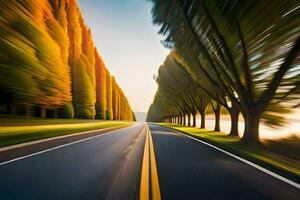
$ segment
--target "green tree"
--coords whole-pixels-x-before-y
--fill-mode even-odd
[[[216,82],[233,104],[239,108],[245,120],[245,129],[242,140],[246,142],[259,142],[258,128],[261,117],[270,116],[271,112],[267,109],[275,106],[289,108],[299,106],[299,100],[297,96],[299,92],[299,70],[298,66],[300,45],[300,32],[297,28],[300,23],[296,16],[299,16],[299,9],[293,9],[298,6],[298,1],[264,1],[260,0],[254,1],[235,1],[225,2],[220,0],[214,1],[204,0],[195,2],[184,0],[154,0],[154,22],[163,25],[160,32],[166,36],[165,44],[179,49],[183,56],[192,50],[198,63],[197,67],[204,71],[211,82]]]
[[[96,61],[96,106],[95,104],[96,112],[96,118],[99,119],[106,119],[107,99],[107,90],[106,92],[107,85],[106,87],[107,82],[106,78],[107,78],[105,65],[102,59],[99,55],[95,49]]]
[[[113,119],[113,114],[112,93],[113,86],[112,85],[112,78],[109,72],[110,71],[106,71],[106,106],[107,104],[106,111],[106,119],[111,120]]]
[[[18,104],[26,107],[26,114],[31,114],[30,110],[33,105],[42,108],[42,116],[45,116],[45,109],[55,109],[71,101],[70,87],[68,79],[69,75],[69,69],[61,53],[62,49],[57,39],[64,36],[63,33],[54,38],[51,31],[56,22],[54,18],[51,14],[51,8],[47,1],[36,2],[28,0],[23,2],[1,2],[1,36],[2,40],[1,61],[1,85],[11,98],[12,104]],[[21,4],[27,5],[25,9],[22,9]],[[25,91],[28,94],[24,95]]]
[[[115,79],[116,78],[112,77],[111,85],[112,89],[112,104],[113,116],[113,120],[117,120],[118,118],[118,90]]]
[[[93,96],[93,95],[94,87],[88,73],[87,72],[87,65],[91,65],[88,60],[83,53],[82,55],[74,64],[73,70],[74,78],[73,86],[74,88],[74,94],[75,116],[78,118],[84,118],[93,119],[95,115],[95,102]]]
[[[15,0],[13,1],[0,1],[0,8],[0,91],[1,106],[4,102],[8,111],[12,114],[22,114],[31,115],[38,112],[41,117],[54,117],[73,118],[75,112],[76,117],[81,118],[94,118],[95,114],[96,90],[97,88],[97,105],[99,105],[101,114],[99,118],[105,119],[107,114],[107,119],[112,119],[113,115],[112,110],[112,99],[111,80],[110,75],[97,51],[95,50],[90,30],[85,24],[75,0]],[[117,119],[130,118],[124,114],[129,111],[132,112],[125,96],[117,84],[118,93],[117,102]],[[96,74],[100,74],[97,78],[97,86],[96,83]]]

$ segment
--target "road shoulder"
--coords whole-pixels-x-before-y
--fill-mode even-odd
[[[259,159],[256,157],[252,156],[247,153],[238,150],[234,148],[229,147],[228,145],[224,145],[220,143],[211,140],[194,134],[186,131],[181,130],[175,127],[165,125],[161,124],[155,124],[166,128],[167,128],[185,135],[194,139],[199,140],[214,146],[230,153],[236,156],[246,160],[267,170],[284,178],[296,183],[298,186],[300,182],[300,178],[299,174],[295,173],[291,173],[291,172],[284,169],[271,164],[269,162],[265,162],[263,159]]]
[[[106,133],[121,129],[127,128],[133,125],[131,123],[130,125],[120,126],[109,128],[87,131],[71,134],[56,137],[39,140],[29,142],[11,146],[0,148],[0,163],[1,163],[31,154],[53,148],[57,146],[63,145],[74,142],[80,140],[92,137]]]

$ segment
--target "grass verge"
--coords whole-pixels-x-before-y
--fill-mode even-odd
[[[1,118],[0,121],[0,147],[3,147],[16,144],[37,140],[76,133],[86,131],[108,128],[119,127],[127,126],[132,124],[132,122],[116,121],[87,120],[78,120],[74,119],[70,120],[50,119],[26,118],[5,119]]]
[[[300,144],[300,140],[298,137],[296,142],[295,139],[285,139],[277,141],[263,141],[261,145],[250,145],[239,142],[239,137],[230,137],[223,133],[210,131],[205,130],[196,128],[164,123],[159,124],[171,128],[200,139],[244,158],[260,165],[281,175],[291,179],[297,182],[300,182],[300,161],[299,157],[300,149],[299,142]]]

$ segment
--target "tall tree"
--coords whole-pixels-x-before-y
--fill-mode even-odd
[[[299,9],[295,9],[298,5],[298,1],[265,1],[261,0],[251,1],[232,1],[226,2],[219,0],[215,1],[203,0],[199,1],[177,0],[154,0],[154,6],[153,10],[154,22],[163,25],[160,32],[166,36],[165,44],[176,48],[180,47],[182,53],[192,50],[198,63],[197,68],[200,68],[211,81],[219,85],[233,104],[239,107],[245,120],[245,129],[242,140],[246,142],[258,142],[259,137],[258,132],[260,117],[272,116],[269,108],[276,106],[288,108],[299,106],[299,99],[293,94],[299,94],[299,71],[298,67],[300,46],[300,30],[296,28],[300,23],[296,16],[300,13]]]
[[[52,35],[53,28],[57,22],[51,12],[51,5],[46,1],[37,2],[28,0],[28,1],[1,2],[1,20],[0,24],[1,28],[1,57],[1,80],[0,87],[6,91],[11,100],[11,104],[18,104],[25,106],[27,114],[31,114],[30,109],[33,106],[37,106],[43,109],[42,116],[46,114],[45,109],[55,109],[71,101],[69,74],[69,69],[64,59],[62,52],[62,48],[58,41],[59,37],[65,37],[64,33],[59,31],[57,37]],[[28,5],[23,8],[20,5]],[[50,27],[46,27],[49,23]],[[57,26],[58,30],[61,27]]]
[[[112,78],[109,72],[107,70],[106,75],[106,105],[107,103],[106,112],[106,119],[111,120],[113,119],[113,115],[112,98]]]
[[[107,77],[105,65],[102,59],[95,49],[96,63],[96,106],[95,104],[96,112],[96,118],[99,119],[106,119],[107,99],[107,90],[106,92],[107,85],[107,81],[106,79]]]
[[[104,119],[112,119],[112,96],[110,75],[97,51],[95,50],[91,34],[91,30],[86,26],[77,4],[75,0],[16,0],[12,1],[0,1],[0,48],[0,105],[5,104],[7,112],[14,114],[22,114],[31,115],[35,113],[43,117],[54,117],[73,118],[75,109],[75,116],[79,118],[94,118],[95,114],[96,92],[97,89],[97,105],[99,105],[101,114],[99,118]],[[121,88],[117,84],[118,92],[118,119],[125,118],[125,114],[131,109]],[[131,119],[128,114],[126,118]]]

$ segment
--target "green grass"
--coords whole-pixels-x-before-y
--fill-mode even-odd
[[[270,169],[274,169],[285,174],[288,174],[299,179],[300,175],[300,161],[299,157],[300,149],[300,139],[298,138],[284,139],[276,141],[264,141],[259,145],[255,145],[247,144],[239,142],[240,139],[237,137],[230,137],[223,133],[210,131],[205,130],[201,129],[171,124],[161,123],[160,125],[166,126],[186,133],[190,135],[194,136],[217,146],[254,162],[261,164]]]
[[[64,135],[86,131],[113,127],[126,126],[132,124],[131,122],[117,121],[86,120],[81,120],[73,119],[69,120],[61,119],[50,119],[28,118],[12,118],[8,119],[0,118],[0,147],[2,147],[31,141],[48,138]]]
[[[5,126],[23,126],[42,125],[61,124],[86,123],[90,123],[101,122],[102,120],[81,119],[62,119],[44,118],[46,119],[40,118],[28,117],[24,116],[12,115],[0,115],[0,127]]]

